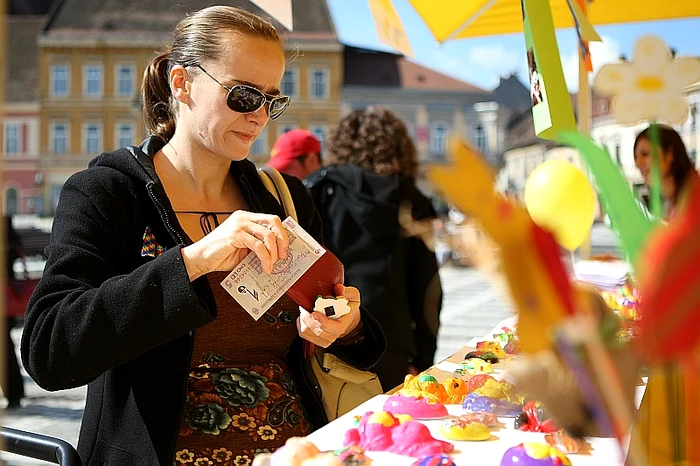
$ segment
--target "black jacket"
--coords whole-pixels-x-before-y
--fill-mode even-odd
[[[152,157],[164,145],[161,139],[150,137],[142,145],[101,155],[90,163],[89,168],[70,177],[63,187],[53,226],[44,274],[32,297],[27,310],[21,351],[24,365],[35,381],[46,390],[59,390],[89,384],[78,449],[85,465],[171,465],[184,402],[193,341],[191,331],[216,319],[216,304],[206,276],[190,282],[180,253],[186,238],[154,169]],[[281,207],[261,183],[255,165],[246,160],[231,163],[230,174],[237,180],[251,210],[282,215]],[[359,368],[371,368],[386,347],[380,327],[363,311],[364,343],[353,347],[332,346],[333,352]],[[301,226],[318,240],[322,240],[321,223],[313,204],[299,179],[287,177]],[[300,384],[302,400],[316,428],[325,422],[325,416],[308,388]],[[148,226],[165,252],[157,257],[143,257],[144,232]],[[301,337],[290,352],[290,368],[301,368]]]
[[[376,368],[385,390],[393,387],[402,382],[409,363],[424,371],[433,364],[442,298],[436,257],[420,238],[408,238],[403,234],[399,221],[399,206],[404,202],[410,204],[414,220],[422,220],[436,217],[430,201],[417,189],[413,180],[396,176],[384,176],[366,172],[353,165],[330,165],[312,174],[305,182],[321,215],[325,244],[345,265],[346,283],[359,289],[363,304],[379,321],[387,338],[388,345],[385,357]]]

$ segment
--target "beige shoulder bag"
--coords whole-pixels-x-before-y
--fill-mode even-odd
[[[376,374],[368,371],[359,370],[332,354],[326,352],[321,348],[317,347],[312,357],[305,360],[305,374],[323,405],[327,418],[331,421],[343,415],[374,396],[382,393],[382,387]],[[265,186],[275,197],[288,215],[296,221],[297,215],[291,195],[286,183],[280,173],[272,167],[265,166],[260,169],[260,178]]]

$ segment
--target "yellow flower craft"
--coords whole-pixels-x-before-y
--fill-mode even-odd
[[[644,120],[656,120],[671,124],[682,124],[688,116],[688,106],[684,98],[683,92],[686,87],[700,81],[700,59],[686,57],[674,59],[663,40],[653,36],[646,36],[639,39],[635,45],[632,61],[604,65],[597,74],[594,80],[594,88],[600,94],[613,97],[613,114],[618,123],[631,126]]]

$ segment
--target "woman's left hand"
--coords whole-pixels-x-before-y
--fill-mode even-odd
[[[350,308],[350,312],[337,319],[331,319],[327,317],[320,312],[313,312],[309,313],[302,309],[300,316],[297,320],[297,326],[299,334],[301,337],[320,347],[327,348],[339,338],[342,338],[350,333],[359,325],[361,320],[360,307],[360,294],[358,289],[353,287],[345,287],[340,284],[336,284],[334,290],[336,297],[343,297],[347,299]]]

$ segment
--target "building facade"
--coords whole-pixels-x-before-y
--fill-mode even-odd
[[[40,149],[39,145],[40,123],[40,104],[38,90],[38,51],[36,43],[36,37],[45,16],[32,14],[22,15],[11,14],[6,17],[7,31],[7,65],[3,70],[6,79],[4,112],[0,134],[0,146],[2,150],[3,179],[2,183],[3,213],[8,215],[27,214],[37,214],[44,211],[44,199],[42,189],[43,180],[40,165]]]
[[[448,162],[449,141],[452,136],[460,137],[469,141],[484,154],[492,165],[501,166],[505,137],[505,125],[514,109],[491,92],[432,70],[397,54],[351,47],[345,47],[345,75],[343,91],[343,113],[376,105],[389,108],[402,118],[415,142],[422,169],[421,187],[431,195],[435,191],[425,180],[425,172],[432,164],[443,164]]]
[[[70,175],[86,167],[89,161],[101,152],[139,143],[147,136],[142,118],[139,92],[142,75],[152,56],[168,46],[173,27],[187,12],[208,6],[210,2],[191,0],[185,2],[163,1],[147,5],[140,2],[129,2],[129,6],[97,0],[62,0],[46,22],[38,37],[39,57],[39,106],[38,143],[41,189],[44,200],[43,213],[51,215],[57,205],[62,185]],[[280,90],[294,97],[289,110],[278,120],[270,123],[252,149],[251,160],[262,165],[269,156],[269,150],[279,134],[291,128],[306,127],[322,136],[329,125],[337,121],[339,115],[343,73],[342,46],[337,40],[332,20],[325,2],[314,0],[294,0],[294,33],[275,23],[287,40],[287,53],[292,57]],[[265,13],[248,0],[228,0],[225,4],[241,7],[265,17]]]

